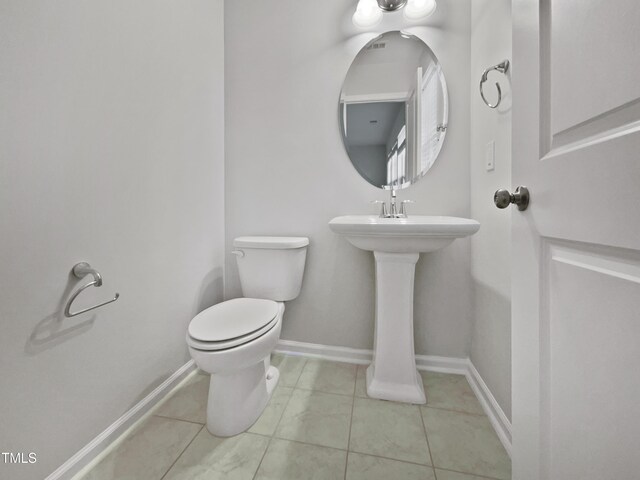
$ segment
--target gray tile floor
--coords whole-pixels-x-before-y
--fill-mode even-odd
[[[336,479],[359,480],[473,480],[490,479],[507,480],[511,478],[511,462],[464,376],[422,372],[428,399],[426,407],[371,399],[366,396],[365,367],[275,354],[271,362],[281,370],[280,382],[261,418],[245,433],[229,438],[214,437],[204,428],[209,377],[200,373],[193,376],[98,464],[80,478],[87,480],[254,480],[325,480]]]

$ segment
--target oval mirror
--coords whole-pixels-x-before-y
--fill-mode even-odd
[[[353,165],[360,175],[372,185],[385,189],[403,189],[418,181],[433,165],[441,149],[447,129],[448,99],[446,84],[439,62],[430,48],[416,36],[392,30],[381,35],[365,45],[355,58],[346,76],[340,98],[340,121],[344,144]]]

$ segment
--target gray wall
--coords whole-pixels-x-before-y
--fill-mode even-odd
[[[471,359],[509,419],[511,412],[511,305],[510,219],[513,209],[499,210],[493,205],[493,194],[496,189],[516,187],[511,180],[511,100],[509,80],[494,73],[487,84],[487,95],[495,101],[495,87],[491,88],[495,79],[500,81],[505,97],[500,107],[493,111],[483,104],[477,89],[477,83],[484,69],[505,59],[511,59],[511,0],[472,0],[471,81],[471,216],[482,223],[482,228],[472,239],[472,274],[474,289],[474,323]],[[485,146],[490,140],[495,140],[495,170],[490,172],[485,171]]]
[[[158,1],[154,0],[93,2],[4,0],[0,5],[0,359],[3,374],[0,395],[0,444],[3,452],[37,452],[37,463],[30,466],[0,466],[0,477],[14,480],[44,478],[188,360],[183,333],[194,313],[222,299],[223,265],[223,16],[221,0]],[[81,260],[89,261],[104,275],[104,287],[85,292],[79,304],[83,306],[121,292],[118,302],[83,316],[64,320],[60,312],[69,293],[79,283],[68,275],[72,265]]]
[[[307,235],[311,240],[303,288],[300,297],[288,304],[281,338],[285,339],[358,348],[372,348],[374,312],[374,267],[371,253],[358,250],[330,231],[327,222],[337,215],[378,212],[368,201],[388,196],[362,179],[351,165],[340,138],[337,104],[344,77],[357,51],[380,32],[407,27],[401,12],[388,15],[373,33],[359,33],[350,22],[356,1],[333,0],[322,2],[283,1],[275,10],[273,4],[259,0],[226,1],[225,6],[225,67],[226,225],[227,253],[235,236],[256,234]],[[470,2],[466,0],[440,2],[437,13],[428,20],[428,26],[407,28],[429,44],[442,64],[448,82],[451,103],[450,128],[440,157],[425,179],[399,195],[400,199],[410,198],[418,202],[409,209],[416,214],[470,216],[469,154]],[[459,240],[445,250],[424,256],[417,265],[415,317],[417,353],[461,357],[469,355],[472,324],[470,270],[470,240]],[[226,254],[226,297],[241,295],[234,256]]]

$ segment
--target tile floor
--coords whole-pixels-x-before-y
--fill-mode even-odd
[[[204,426],[209,377],[199,373],[193,376],[98,464],[80,478],[87,480],[268,480],[340,479],[355,480],[475,480],[490,479],[507,480],[511,478],[511,462],[464,376],[421,372],[429,402],[425,407],[370,399],[366,396],[365,367],[275,354],[271,362],[281,370],[280,382],[269,404],[260,418],[247,432],[231,438],[220,438],[210,435]]]

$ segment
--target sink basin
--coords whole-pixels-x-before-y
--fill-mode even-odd
[[[383,218],[373,215],[350,215],[333,218],[329,223],[331,230],[346,237],[349,242],[358,248],[374,252],[376,271],[376,308],[373,361],[367,370],[367,395],[374,398],[419,404],[427,403],[421,377],[416,369],[413,327],[413,302],[415,266],[421,253],[431,252],[445,247],[458,238],[472,235],[479,230],[480,224],[474,220],[456,217],[411,215],[407,218]]]
[[[381,218],[376,215],[348,215],[334,218],[329,223],[330,228],[335,232],[345,236],[350,243],[359,248],[364,250],[397,253],[423,253],[435,251],[448,245],[457,238],[469,236],[478,231],[480,224],[474,220],[456,217],[440,216],[428,216],[412,215],[407,218]]]

